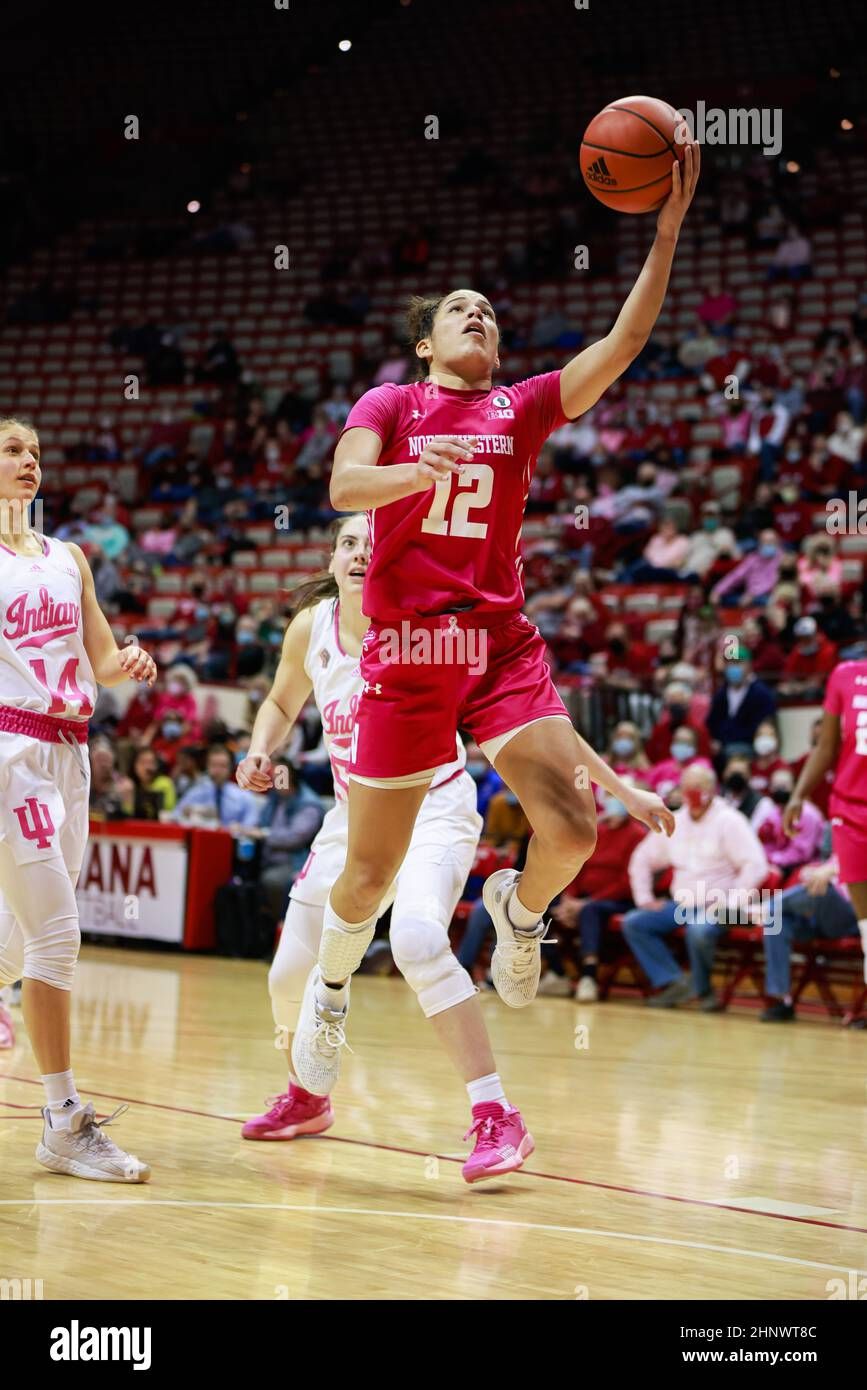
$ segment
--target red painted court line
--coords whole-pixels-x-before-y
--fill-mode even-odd
[[[622,1185],[543,1172],[524,1168],[523,1174],[545,1180],[654,1199],[736,1213],[863,1234],[867,1234],[867,1227],[820,1220],[812,1217],[801,1217],[740,1207],[734,1204],[722,1203]],[[463,1159],[383,1143],[330,1135],[315,1136],[316,1142],[344,1144],[424,1158],[433,1157],[445,1162],[462,1163]],[[147,1108],[227,1121],[237,1125],[244,1122],[233,1117],[161,1103],[149,1102],[110,1093],[95,1092],[88,1088],[89,1094]],[[0,1080],[10,1080],[32,1085],[40,1085],[33,1079],[0,1074]]]

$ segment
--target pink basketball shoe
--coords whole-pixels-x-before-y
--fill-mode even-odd
[[[290,1084],[288,1091],[270,1099],[267,1103],[270,1107],[266,1113],[256,1117],[245,1123],[241,1132],[243,1138],[253,1140],[290,1140],[302,1135],[322,1133],[333,1125],[333,1114],[329,1097],[316,1096]]]
[[[464,1180],[471,1183],[507,1174],[520,1168],[534,1150],[535,1144],[517,1108],[494,1102],[485,1102],[473,1106],[474,1121],[464,1138],[476,1135],[475,1148],[461,1170]]]
[[[0,1003],[0,1049],[7,1049],[13,1047],[15,1042],[15,1032],[12,1018],[4,1006]]]

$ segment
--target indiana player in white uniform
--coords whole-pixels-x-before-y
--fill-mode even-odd
[[[361,612],[361,594],[371,547],[366,517],[358,513],[338,522],[328,578],[298,595],[300,605],[286,632],[282,657],[272,689],[257,715],[248,755],[239,766],[236,777],[242,787],[263,792],[273,783],[270,755],[285,744],[290,729],[312,691],[322,718],[324,739],[331,760],[336,799],[312,845],[308,859],[293,885],[282,935],[268,979],[278,1044],[289,1056],[305,984],[318,955],[327,895],[345,863],[348,828],[347,775],[355,713],[362,687],[359,662],[367,620]],[[518,1113],[508,1105],[492,1054],[475,987],[451,951],[447,930],[474,858],[482,823],[477,811],[475,784],[466,772],[464,748],[457,739],[454,761],[439,769],[424,800],[404,862],[379,911],[392,907],[390,938],[393,956],[467,1087],[473,1113],[474,1149],[462,1170],[470,1183],[518,1169],[533,1150],[533,1140],[524,1127],[520,1146],[502,1144],[498,1117]],[[249,1121],[241,1132],[247,1139],[284,1140],[325,1131],[334,1122],[330,1100],[304,1090],[290,1070],[287,1090],[270,1100],[268,1112]],[[339,1030],[339,1019],[329,1021],[326,1010],[322,1031]]]
[[[146,1181],[150,1168],[118,1147],[97,1123],[93,1105],[80,1101],[70,1067],[70,996],[80,940],[75,888],[88,834],[89,768],[86,721],[93,710],[97,683],[112,687],[129,678],[153,684],[157,670],[151,657],[135,645],[119,649],[98,603],[89,566],[80,549],[31,530],[28,511],[42,481],[36,430],[20,420],[0,419],[0,987],[22,978],[22,1011],[45,1091],[44,1130],[35,1155],[52,1172],[105,1181]]]

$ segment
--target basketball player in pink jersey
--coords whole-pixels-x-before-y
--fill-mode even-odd
[[[865,955],[865,981],[867,977],[867,660],[844,661],[836,667],[828,680],[818,741],[804,765],[784,812],[784,828],[791,837],[797,832],[803,803],[831,768],[836,768],[829,803],[832,828],[833,851],[838,863],[840,881],[846,885],[857,917]]]
[[[514,1008],[529,1004],[538,989],[543,911],[586,861],[595,846],[595,803],[590,781],[600,784],[654,831],[672,832],[673,818],[658,796],[629,787],[579,738],[553,685],[539,633],[520,611],[523,600],[520,543],[525,505],[539,447],[553,430],[589,409],[630,364],[647,342],[664,300],[681,224],[696,188],[700,148],[688,144],[682,168],[674,161],[672,191],[659,213],[656,236],[647,260],[611,331],[562,368],[506,388],[493,387],[499,337],[494,310],[482,293],[457,289],[436,300],[415,300],[409,327],[425,379],[413,385],[374,387],[354,405],[336,449],[330,496],[335,509],[369,511],[373,550],[362,605],[371,620],[362,658],[363,689],[351,748],[348,858],[327,902],[318,962],[310,974],[293,1043],[293,1065],[301,1083],[313,1093],[328,1094],[337,1078],[348,1003],[348,982],[372,939],[378,906],[404,857],[414,822],[435,771],[452,757],[456,727],[469,732],[521,803],[533,830],[523,874],[502,869],[485,881],[484,898],[497,934],[491,977],[503,1000]],[[423,667],[404,656],[407,649],[433,654]]]
[[[80,1101],[70,1067],[70,996],[80,940],[75,888],[88,835],[89,766],[86,733],[98,683],[111,687],[129,679],[153,684],[157,671],[151,656],[135,645],[119,649],[97,600],[89,566],[80,549],[31,530],[28,513],[41,481],[39,442],[33,427],[14,418],[0,419],[0,987],[21,978],[23,1014],[45,1091],[44,1128],[36,1159],[53,1172],[102,1181],[146,1181],[150,1168],[117,1146],[96,1120],[93,1104]]]
[[[359,662],[368,622],[361,609],[361,596],[370,553],[368,526],[364,514],[353,514],[338,523],[328,574],[301,587],[274,683],[257,716],[248,753],[236,772],[240,786],[256,791],[266,791],[273,779],[270,755],[285,744],[291,728],[311,692],[322,716],[324,740],[331,760],[336,799],[312,845],[308,859],[293,884],[281,938],[268,979],[278,1047],[290,1050],[308,974],[319,953],[326,897],[345,861],[348,835],[347,780],[351,738],[363,682]],[[407,854],[377,913],[392,905],[390,938],[393,955],[447,1054],[465,1082],[472,1107],[475,1146],[462,1171],[468,1183],[498,1176],[518,1169],[535,1147],[517,1109],[508,1104],[493,1056],[474,984],[451,950],[447,931],[473,860],[482,826],[475,786],[465,768],[465,750],[455,738],[451,760],[437,768],[414,825]],[[290,1071],[288,1088],[270,1102],[268,1111],[245,1124],[241,1133],[249,1140],[284,1140],[325,1131],[334,1122],[330,1099],[307,1092]]]

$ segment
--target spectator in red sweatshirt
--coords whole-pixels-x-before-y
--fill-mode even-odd
[[[581,1002],[592,1002],[598,999],[597,971],[602,933],[611,917],[631,909],[632,901],[628,873],[628,865],[633,851],[646,832],[642,826],[630,817],[621,801],[605,793],[603,814],[599,821],[597,845],[593,855],[552,908],[552,916],[558,927],[569,932],[577,927],[580,935],[581,971],[575,998]],[[565,977],[552,968],[540,983],[539,994],[571,994],[571,986]]]
[[[782,673],[783,682],[779,688],[781,694],[804,694],[814,690],[823,690],[827,677],[838,663],[838,647],[820,632],[815,617],[802,615],[795,624],[793,630],[795,645],[786,659]]]

